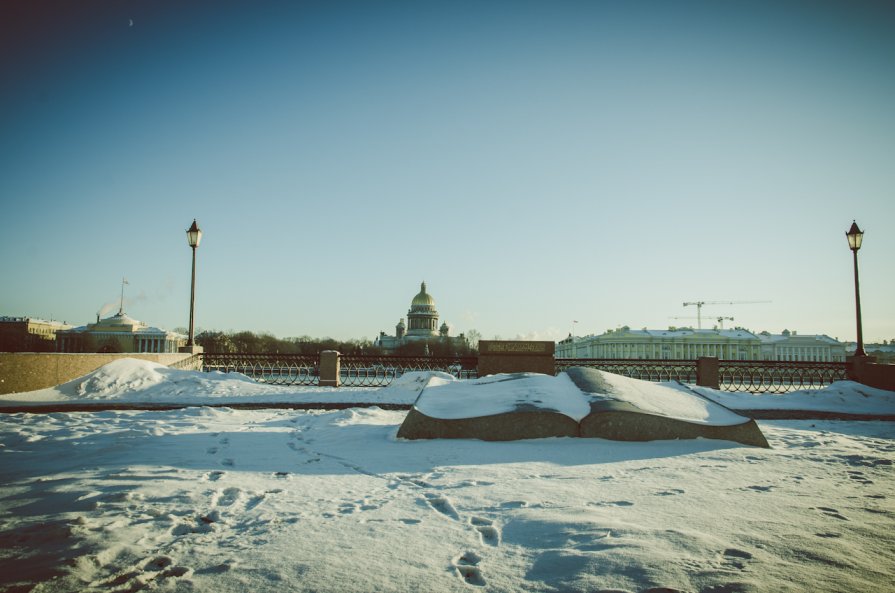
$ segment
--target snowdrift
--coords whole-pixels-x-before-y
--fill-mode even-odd
[[[499,441],[552,437],[579,437],[631,441],[642,441],[705,438],[727,440],[758,447],[768,447],[768,443],[755,422],[681,385],[656,384],[584,368],[573,368],[556,377],[523,373],[491,376],[472,381],[426,385],[399,430],[398,437],[407,439],[464,438]]]

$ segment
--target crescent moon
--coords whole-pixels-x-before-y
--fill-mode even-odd
[[[133,27],[134,23],[133,19],[129,19],[129,27]]]

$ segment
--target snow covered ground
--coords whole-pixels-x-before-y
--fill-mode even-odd
[[[760,421],[772,449],[753,448],[716,440],[617,442],[594,439],[544,439],[510,442],[398,440],[395,436],[406,412],[364,407],[338,411],[244,410],[195,406],[177,410],[0,414],[0,590],[71,591],[447,591],[691,591],[705,593],[768,591],[882,591],[890,588],[895,569],[895,422]],[[302,390],[255,385],[239,378],[166,370],[112,369],[78,393],[82,381],[42,395],[44,401],[72,401],[87,398],[184,401],[284,397],[330,394],[412,400],[420,382],[413,378],[386,391]],[[837,384],[837,397],[854,412],[894,413],[887,391],[856,395],[854,384]]]

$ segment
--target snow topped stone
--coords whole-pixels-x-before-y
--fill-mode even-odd
[[[536,409],[560,413],[578,422],[591,411],[588,399],[564,374],[557,377],[527,373],[500,374],[469,381],[434,384],[428,385],[415,404],[417,410],[432,418],[453,419],[482,417],[528,409]]]
[[[748,421],[748,419],[676,382],[668,383],[658,383],[641,380],[594,369],[570,369],[573,379],[582,390],[590,393],[598,400],[612,399],[630,404],[643,412],[694,423],[722,426],[740,424]]]
[[[425,387],[399,430],[398,437],[407,439],[472,438],[497,441],[552,437],[584,437],[636,441],[703,438],[730,440],[750,445],[766,447],[768,443],[754,422],[680,385],[659,385],[609,374],[594,369],[574,368],[557,376],[526,373],[493,375],[473,381],[453,382]]]

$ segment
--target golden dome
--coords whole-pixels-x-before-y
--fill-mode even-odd
[[[421,291],[412,299],[411,306],[426,306],[433,307],[435,306],[435,302],[431,295],[426,292],[426,286],[425,282],[421,282]]]

